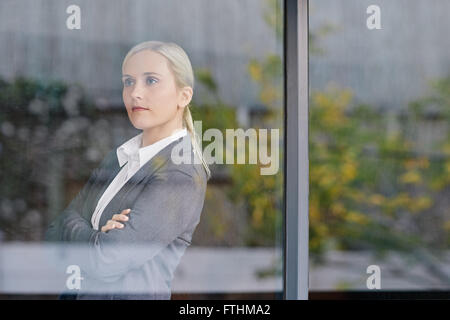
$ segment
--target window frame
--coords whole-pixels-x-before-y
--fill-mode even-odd
[[[283,249],[284,256],[283,275],[283,299],[290,300],[308,300],[309,282],[309,183],[308,137],[309,127],[308,119],[309,104],[309,73],[308,69],[309,59],[308,47],[309,23],[309,0],[284,0],[284,35],[284,94],[284,103],[285,107],[284,120],[284,148],[285,152],[284,163],[284,196],[283,227],[284,238]]]

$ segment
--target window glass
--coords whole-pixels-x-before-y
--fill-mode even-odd
[[[447,35],[450,3],[444,0],[422,1],[346,1],[321,0],[310,2],[310,165],[310,289],[312,293],[316,291],[380,290],[417,290],[448,289],[450,270],[448,266],[449,231],[450,167],[449,95],[450,89],[450,41]]]
[[[113,283],[133,267],[136,277],[153,277],[171,289],[171,298],[281,298],[283,290],[282,226],[283,194],[283,11],[282,0],[248,1],[172,0],[168,1],[80,0],[73,5],[68,1],[45,0],[9,0],[0,2],[0,52],[3,59],[0,69],[0,295],[6,298],[21,295],[52,299],[73,297],[88,280],[77,277],[78,262],[94,255],[101,262],[91,267],[92,274],[80,267],[81,278],[99,276],[104,283]],[[192,200],[189,206],[188,194],[199,195],[190,188],[182,188],[195,171],[168,170],[178,178],[170,179],[159,171],[153,181],[141,175],[150,185],[139,195],[137,190],[143,186],[128,184],[127,175],[120,176],[126,185],[108,189],[112,198],[101,211],[101,198],[119,173],[118,148],[152,126],[135,118],[131,107],[138,105],[141,94],[154,104],[165,91],[151,91],[159,81],[149,76],[139,78],[144,69],[136,52],[134,70],[129,63],[130,77],[123,79],[122,64],[131,47],[146,41],[158,41],[177,44],[187,54],[193,70],[194,84],[192,99],[189,104],[195,130],[205,160],[211,172],[198,221],[186,222],[188,214],[181,207],[191,210],[202,201]],[[125,205],[132,206],[129,224],[136,217],[140,217],[142,224],[120,230],[101,231],[104,212],[112,213],[112,208],[125,209]],[[45,239],[50,225],[69,210],[75,220],[62,222],[56,236],[64,246],[54,248]],[[132,243],[136,240],[147,240],[135,260],[120,260],[122,265],[112,263],[132,253],[113,249],[115,241],[137,249]],[[181,61],[181,69],[168,69],[172,64],[162,66],[174,74],[189,75],[189,66]],[[169,211],[185,215],[160,227],[148,221],[169,221]],[[133,180],[137,177],[132,170],[132,156],[125,161]],[[160,248],[163,238],[162,234],[173,237],[169,245]],[[66,251],[73,244],[81,247],[73,256]],[[131,289],[150,290],[131,281]],[[91,216],[100,212],[97,230]],[[164,233],[175,226],[178,233]]]

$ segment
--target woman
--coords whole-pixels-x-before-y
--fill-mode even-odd
[[[74,200],[51,224],[46,233],[46,240],[71,244],[84,245],[86,249],[81,251],[72,250],[67,261],[81,268],[81,283],[76,299],[171,299],[170,287],[174,272],[185,250],[190,244],[194,230],[199,222],[210,172],[201,152],[193,126],[193,122],[188,105],[192,99],[194,84],[193,71],[189,59],[184,50],[175,44],[156,41],[148,41],[137,45],[128,52],[122,64],[123,100],[129,118],[133,126],[143,131],[109,153]],[[174,148],[179,144],[188,145],[191,161],[180,163],[174,160]]]

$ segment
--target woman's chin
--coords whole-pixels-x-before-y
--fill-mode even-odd
[[[136,129],[143,130],[146,128],[154,126],[152,124],[145,121],[141,121],[137,119],[130,119],[132,124]]]
[[[142,123],[132,122],[133,125],[136,129],[141,130],[145,130],[151,128],[156,126],[152,124],[144,124]]]

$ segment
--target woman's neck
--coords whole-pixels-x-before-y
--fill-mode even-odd
[[[170,123],[165,123],[167,124],[163,127],[159,126],[145,129],[143,131],[142,143],[141,147],[145,147],[149,145],[153,144],[160,140],[170,136],[171,135],[177,131],[183,129],[182,123],[177,123],[177,125],[171,124],[173,125],[167,125]]]

